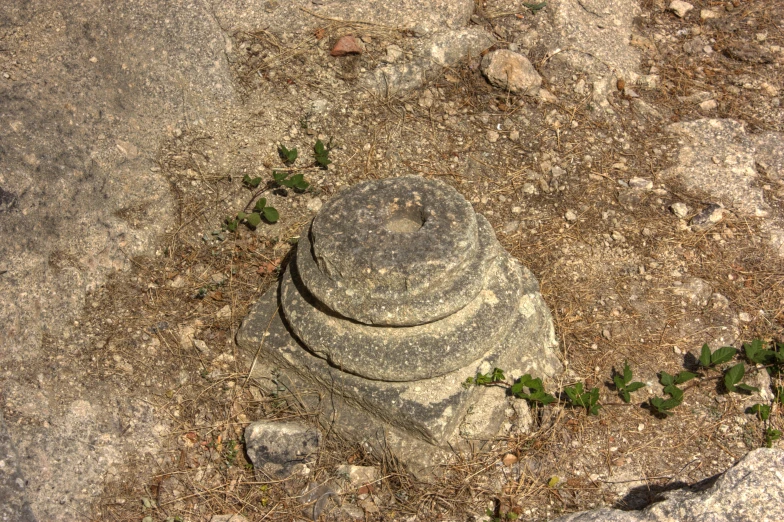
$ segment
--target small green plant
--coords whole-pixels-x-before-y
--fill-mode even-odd
[[[765,431],[765,444],[767,448],[771,448],[774,441],[781,439],[782,435],[782,431],[769,427]]]
[[[545,7],[546,7],[546,2],[543,2],[539,3],[523,3],[523,6],[530,10],[532,14],[536,14],[537,12]]]
[[[758,404],[753,405],[750,409],[750,412],[756,414],[759,419],[763,422],[765,439],[765,446],[769,448],[772,447],[773,442],[780,439],[782,435],[781,431],[773,428],[769,424],[769,420],[771,412],[771,406],[766,404]]]
[[[768,371],[771,375],[775,375],[780,371],[782,363],[784,363],[784,351],[779,343],[772,343],[772,349],[764,348],[762,339],[757,339],[749,343],[743,344],[744,354],[749,363],[765,365]]]
[[[292,173],[286,172],[273,171],[273,177],[276,184],[293,189],[303,191],[309,187],[310,185],[304,178],[303,174],[295,174],[290,177],[287,177]]]
[[[545,392],[543,384],[540,378],[532,378],[531,374],[526,374],[521,377],[511,386],[510,391],[515,397],[523,399],[527,401],[532,405],[538,404],[545,405],[549,404],[557,400],[554,396]]]
[[[239,448],[236,440],[229,440],[225,446],[223,455],[226,463],[228,466],[232,466],[236,464],[237,457],[239,453]]]
[[[660,383],[664,386],[663,392],[671,396],[669,398],[659,397],[652,397],[649,402],[651,409],[655,415],[662,417],[668,416],[672,414],[671,410],[680,405],[683,400],[683,391],[677,385],[682,384],[696,377],[696,374],[686,371],[682,371],[675,375],[662,371],[660,374]]]
[[[663,386],[678,385],[683,384],[697,377],[697,374],[690,372],[686,371],[682,371],[675,375],[671,375],[666,372],[662,371],[660,374],[660,382]]]
[[[511,511],[510,511],[505,514],[501,516],[495,516],[494,510],[488,509],[485,514],[490,518],[490,522],[498,522],[511,521],[518,520],[519,515]]]
[[[723,363],[728,362],[737,354],[738,350],[732,347],[722,347],[711,353],[710,347],[705,343],[702,348],[699,360],[700,365],[705,368],[710,368]]]
[[[581,407],[585,408],[589,415],[597,415],[601,406],[598,402],[599,396],[599,390],[596,386],[589,391],[584,391],[583,382],[577,382],[574,386],[564,388],[564,391],[573,407]]]
[[[280,157],[284,162],[286,164],[293,164],[296,160],[298,156],[298,152],[296,148],[288,149],[282,144],[278,148],[278,153]]]
[[[741,383],[745,373],[745,364],[741,362],[727,369],[724,375],[724,384],[728,392],[739,392],[739,390],[749,393],[756,391],[760,389],[743,383]]]
[[[472,385],[481,386],[505,381],[505,376],[502,370],[498,368],[494,368],[492,372],[487,374],[477,373],[475,377],[471,377],[467,378],[464,384],[464,387],[468,387]]]
[[[326,169],[332,162],[329,158],[330,147],[325,145],[319,138],[315,144],[313,148],[317,165],[322,169]]]
[[[274,223],[278,221],[279,215],[275,208],[266,204],[266,198],[261,198],[257,200],[252,212],[248,213],[244,212],[238,212],[235,219],[227,218],[226,223],[226,228],[231,232],[236,231],[240,223],[245,223],[249,228],[254,229],[261,223],[262,217],[270,223]]]
[[[254,189],[258,187],[262,180],[261,176],[252,178],[247,174],[243,176],[242,182],[245,186],[251,189]]]
[[[612,378],[621,399],[626,403],[630,403],[630,394],[646,386],[646,384],[641,382],[631,382],[633,375],[627,361],[625,362],[622,374],[616,373]]]
[[[664,417],[668,416],[672,414],[671,410],[681,404],[683,399],[683,391],[675,386],[665,387],[664,392],[670,395],[670,398],[666,399],[662,397],[654,397],[650,399],[650,405],[652,410],[656,415]]]
[[[764,422],[768,420],[771,412],[771,405],[761,404],[758,403],[753,405],[750,409],[751,412],[757,414],[760,420]]]

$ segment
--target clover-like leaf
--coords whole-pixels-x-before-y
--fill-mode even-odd
[[[274,207],[266,206],[263,209],[263,213],[264,217],[268,222],[273,223],[277,222],[279,218],[279,213]]]
[[[246,219],[247,225],[254,229],[260,224],[261,220],[261,216],[258,212],[254,212],[252,213],[247,215]]]

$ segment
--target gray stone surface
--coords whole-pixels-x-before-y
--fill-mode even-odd
[[[771,522],[784,520],[784,451],[777,449],[758,449],[749,453],[717,479],[712,485],[707,481],[709,487],[705,489],[705,482],[694,487],[668,492],[664,501],[652,505],[641,511],[622,511],[607,508],[578,513],[559,518],[555,522],[673,522]]]
[[[379,96],[385,96],[419,87],[440,73],[444,67],[453,67],[470,57],[477,57],[496,42],[493,36],[478,27],[471,27],[461,29],[443,30],[426,36],[415,42],[411,60],[398,63],[398,61],[377,68],[364,74],[359,83],[364,87]]]
[[[712,203],[704,208],[688,222],[694,231],[704,231],[709,229],[717,223],[721,221],[724,213],[724,209],[721,205]]]
[[[421,324],[443,318],[464,307],[477,296],[483,282],[477,275],[490,259],[488,233],[493,234],[488,226],[481,240],[472,206],[451,187],[411,176],[361,184],[324,205],[314,220],[297,259],[297,267],[309,291],[330,309],[348,318],[365,323],[397,326]]]
[[[333,366],[367,378],[389,381],[407,381],[435,377],[461,368],[482,356],[502,340],[514,318],[513,313],[522,295],[520,273],[507,257],[496,257],[482,281],[486,284],[473,301],[457,312],[443,319],[405,328],[374,326],[336,319],[328,310],[313,305],[293,266],[283,278],[281,301],[284,314],[295,335],[314,353],[327,359]],[[499,252],[500,246],[496,243],[490,251]],[[301,251],[308,251],[303,243]]]
[[[638,71],[639,65],[639,52],[628,44],[633,31],[633,19],[642,13],[639,4],[633,0],[559,0],[551,5],[553,21],[559,40],[560,48],[563,52],[557,55],[568,59],[575,67],[586,70],[591,70],[609,75],[614,73],[622,77],[630,72]]]
[[[227,33],[238,31],[254,31],[264,28],[274,34],[284,42],[302,38],[302,33],[306,34],[335,20],[354,21],[371,28],[375,26],[411,31],[415,34],[426,34],[451,29],[460,29],[467,23],[474,9],[472,0],[393,0],[384,2],[348,1],[336,1],[314,2],[310,0],[272,1],[256,0],[234,0],[220,3],[220,9],[215,9],[215,16]]]
[[[459,442],[460,425],[468,420],[471,426],[462,432],[484,440],[497,434],[508,402],[499,389],[462,386],[467,378],[501,367],[510,375],[530,373],[549,379],[562,369],[553,349],[557,346],[551,316],[538,290],[538,284],[531,273],[500,248],[488,223],[456,192],[442,183],[411,177],[361,184],[324,205],[310,229],[322,235],[311,243],[302,236],[295,255],[280,281],[280,289],[269,290],[251,310],[237,335],[238,345],[251,358],[261,347],[264,364],[257,367],[262,374],[275,367],[278,380],[320,414],[322,423],[381,452],[390,449],[416,471],[444,463]],[[441,285],[427,285],[429,279],[452,277],[471,289],[472,301],[456,310],[453,303],[438,306],[448,317],[411,326],[368,325],[337,315],[328,305],[336,301],[332,292],[322,302],[308,292],[308,277],[318,276],[318,284],[343,283],[342,288],[373,288],[374,271],[381,271],[379,281],[414,280],[395,288],[400,292],[415,288],[418,302],[430,303],[433,295],[447,300]],[[306,272],[301,261],[318,257],[324,247],[331,263],[343,266],[320,272],[315,261]],[[384,300],[370,301],[383,312]],[[398,292],[378,293],[394,300]],[[465,258],[478,254],[481,264]],[[387,256],[375,265],[378,252]],[[339,304],[351,305],[350,295]],[[394,250],[405,243],[400,255]],[[486,242],[484,251],[476,244]],[[323,272],[336,276],[328,280]]]
[[[25,491],[26,487],[25,479],[20,470],[18,455],[7,431],[4,418],[0,410],[0,521],[5,522],[35,522],[35,518],[26,497]]]
[[[755,158],[756,166],[760,173],[766,176],[772,181],[777,181],[784,180],[784,134],[773,132],[764,133],[750,136],[752,143],[755,148]]]
[[[664,179],[677,177],[687,188],[710,195],[713,200],[732,212],[748,218],[758,218],[760,226],[774,251],[784,256],[784,216],[780,208],[773,207],[766,202],[762,184],[765,179],[775,183],[779,179],[784,151],[784,141],[779,133],[767,133],[759,135],[750,135],[742,122],[726,119],[701,119],[695,121],[672,124],[668,128],[679,140],[678,164],[662,173]],[[722,216],[721,210],[710,205],[710,211],[693,223],[695,230],[702,231],[716,223]]]
[[[259,421],[249,424],[245,430],[245,446],[247,454],[254,466],[260,480],[270,476],[280,478],[286,478],[302,466],[313,462],[318,454],[321,442],[321,435],[318,429],[299,421],[282,422],[274,421]]]
[[[115,422],[136,409],[123,394],[100,383],[83,368],[73,368],[82,340],[73,319],[81,312],[86,294],[100,286],[111,272],[128,269],[134,256],[154,253],[157,237],[172,225],[175,205],[167,180],[152,170],[162,136],[182,119],[196,127],[216,117],[237,99],[232,87],[222,31],[205,5],[154,0],[123,3],[28,1],[7,0],[0,5],[0,22],[4,51],[13,50],[20,72],[0,82],[0,285],[0,385],[9,436],[17,448],[31,506],[40,520],[81,520],[101,490],[107,472],[129,452],[136,456],[147,452],[150,430],[159,421],[150,415],[137,415],[138,429],[121,436]]]
[[[551,351],[556,343],[549,313],[538,292],[524,295],[521,299],[518,308],[520,315],[510,329],[514,335],[502,345],[498,345],[480,359],[458,370],[438,377],[410,382],[390,382],[366,379],[343,371],[330,365],[326,360],[310,353],[305,346],[292,337],[287,325],[280,316],[276,289],[272,289],[256,304],[244,321],[237,337],[238,345],[252,358],[260,345],[263,350],[265,366],[278,369],[292,370],[300,384],[292,389],[313,389],[313,385],[344,397],[348,403],[365,411],[364,415],[377,418],[431,444],[439,444],[447,441],[457,427],[470,402],[483,388],[461,386],[467,378],[475,376],[478,371],[485,373],[496,367],[508,368],[509,375],[521,375],[527,372],[550,377],[560,370],[560,363]],[[365,421],[343,423],[352,429],[377,428],[377,423]],[[333,399],[325,399],[326,404]]]
[[[642,13],[639,4],[636,0],[558,0],[548,3],[547,10],[551,18],[554,31],[547,35],[547,51],[553,56],[544,67],[566,63],[569,67],[587,72],[592,86],[592,97],[597,107],[608,112],[612,111],[606,97],[616,87],[616,78],[624,78],[629,86],[648,82],[639,73],[640,52],[629,44],[634,30],[634,18]]]
[[[542,82],[542,78],[527,58],[521,54],[507,50],[502,49],[488,53],[483,59],[481,64],[482,70],[490,83],[499,88],[517,94],[536,95]]]
[[[687,187],[708,192],[729,208],[751,216],[759,216],[767,214],[769,207],[764,201],[762,191],[754,185],[758,177],[755,167],[754,149],[746,133],[744,124],[733,120],[702,119],[690,122],[677,123],[669,126],[669,130],[677,136],[681,145],[678,156],[679,165],[665,172],[665,177],[678,176]]]

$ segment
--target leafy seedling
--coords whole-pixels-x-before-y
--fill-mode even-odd
[[[681,404],[683,399],[683,391],[673,385],[664,388],[664,392],[670,395],[670,398],[654,397],[650,399],[650,405],[655,414],[666,417],[672,414],[671,410]]]
[[[238,454],[240,450],[238,446],[237,441],[233,440],[228,441],[224,450],[224,457],[225,461],[228,466],[234,466],[236,463]]]
[[[755,413],[763,422],[768,420],[770,415],[771,409],[770,405],[756,403],[750,409],[751,413]]]
[[[745,358],[751,363],[765,365],[769,374],[773,375],[781,371],[780,365],[784,362],[784,352],[777,343],[773,343],[773,349],[768,349],[764,348],[763,341],[759,339],[756,339],[750,343],[745,343],[743,346]]]
[[[741,383],[745,373],[745,366],[742,362],[733,366],[726,371],[724,375],[724,382],[726,389],[730,392],[739,392],[739,390],[749,393],[759,391],[759,388],[754,387],[743,383]]]
[[[539,3],[523,3],[523,6],[530,10],[532,14],[536,14],[537,12],[545,7],[546,7],[546,2],[543,2]]]
[[[296,160],[298,156],[298,152],[296,148],[288,149],[282,144],[278,148],[278,152],[281,159],[287,164],[293,164]]]
[[[682,371],[675,375],[671,375],[666,372],[662,371],[660,374],[660,383],[666,387],[672,385],[676,385],[682,384],[697,377],[697,375],[693,373],[686,371]]]
[[[631,382],[633,377],[632,372],[627,362],[625,362],[623,372],[622,374],[616,373],[613,377],[613,381],[620,396],[624,402],[629,403],[631,393],[646,386],[646,384],[641,382]]]
[[[318,166],[323,169],[327,169],[328,165],[333,162],[329,159],[329,147],[324,145],[322,141],[318,139],[314,146],[315,159]]]
[[[665,417],[672,414],[671,410],[681,404],[683,400],[683,390],[677,387],[677,384],[681,384],[696,377],[694,373],[684,371],[679,373],[674,376],[664,372],[660,372],[660,382],[664,387],[663,392],[671,396],[666,399],[662,397],[654,397],[650,399],[650,406],[656,415]]]
[[[774,441],[781,439],[783,433],[779,430],[768,427],[765,431],[765,444],[767,448],[771,448]]]
[[[718,349],[712,354],[708,344],[704,344],[702,348],[699,360],[700,365],[705,368],[710,368],[729,361],[737,354],[738,350],[732,347],[723,347]]]
[[[531,374],[526,374],[521,377],[511,386],[510,391],[514,396],[528,401],[532,405],[538,403],[542,405],[546,405],[556,401],[555,397],[545,392],[541,378],[532,378]]]
[[[284,172],[273,171],[273,177],[276,184],[296,190],[303,191],[309,187],[310,185],[304,178],[303,174],[295,174],[290,177],[288,177],[290,173]]]
[[[564,391],[568,397],[573,407],[584,407],[588,413],[592,415],[598,415],[598,412],[601,407],[598,403],[599,395],[599,389],[595,387],[588,391],[584,391],[583,383],[579,382],[572,387],[568,387],[564,388]]]
[[[494,368],[492,372],[487,374],[477,373],[474,378],[469,377],[464,384],[465,388],[471,385],[482,386],[505,381],[505,376],[502,370],[498,368]]]
[[[248,174],[244,175],[242,180],[243,184],[247,187],[251,189],[257,188],[262,181],[262,177],[257,177],[251,178]]]
[[[277,210],[273,207],[267,206],[265,198],[260,198],[256,203],[252,212],[248,213],[244,212],[238,212],[235,219],[227,218],[225,225],[228,231],[235,232],[240,223],[245,223],[249,228],[254,229],[260,224],[263,218],[270,223],[274,223],[278,221],[279,217]]]

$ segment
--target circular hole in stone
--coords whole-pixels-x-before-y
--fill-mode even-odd
[[[424,213],[421,208],[413,207],[403,208],[397,210],[391,214],[384,226],[387,231],[395,233],[412,233],[421,229],[425,222]]]

